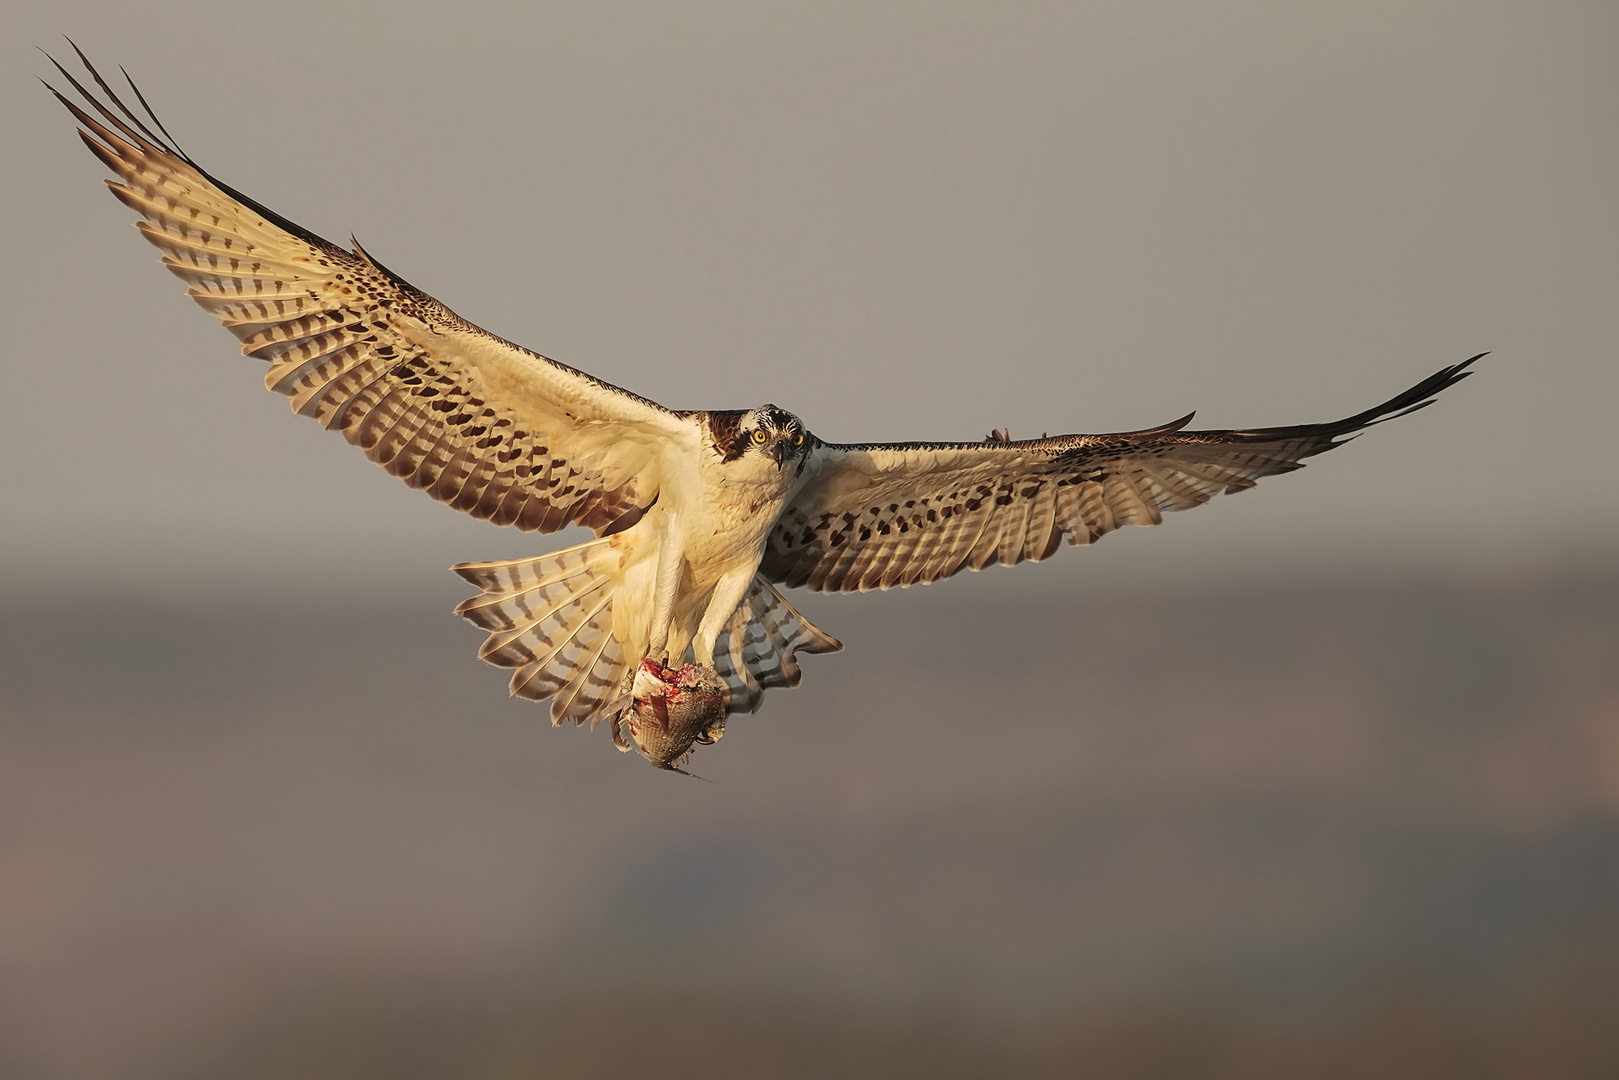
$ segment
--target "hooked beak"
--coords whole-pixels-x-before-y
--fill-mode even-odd
[[[790,445],[785,439],[777,441],[772,451],[773,456],[777,462],[779,471],[783,466],[785,459],[790,450]]]

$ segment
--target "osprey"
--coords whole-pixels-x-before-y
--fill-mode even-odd
[[[816,438],[796,415],[770,404],[747,410],[672,410],[512,343],[471,324],[370,257],[317,236],[211,176],[180,150],[130,82],[150,125],[124,103],[80,53],[104,101],[56,65],[95,115],[50,88],[79,121],[82,141],[120,180],[106,182],[114,195],[143,218],[135,224],[196,301],[241,340],[241,352],[266,362],[266,387],[290,397],[292,410],[334,430],[402,481],[475,518],[543,534],[577,523],[597,534],[589,543],[531,558],[454,567],[481,591],[456,610],[489,634],[478,655],[512,671],[511,694],[549,703],[552,723],[610,720],[615,743],[625,750],[634,742],[660,766],[673,767],[692,743],[719,738],[725,715],[757,709],[764,689],[799,683],[796,655],[842,648],[786,602],[777,586],[851,592],[933,582],[967,570],[1047,558],[1063,543],[1087,544],[1123,525],[1144,525],[1289,470],[1373,424],[1423,408],[1480,357],[1446,368],[1381,405],[1336,422],[1250,430],[1186,430],[1192,416],[1141,431],[1014,441],[999,429],[982,442],[831,444]],[[635,717],[626,693],[646,660],[655,675],[689,657],[725,682],[723,707],[698,709],[700,727],[665,755],[625,736]],[[657,684],[671,695],[702,682],[670,678]]]

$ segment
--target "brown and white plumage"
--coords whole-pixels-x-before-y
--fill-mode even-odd
[[[82,140],[122,181],[107,183],[114,195],[144,218],[136,228],[163,253],[163,264],[189,285],[189,295],[240,340],[243,354],[267,361],[266,386],[291,398],[293,410],[337,431],[391,473],[462,512],[527,531],[551,532],[575,522],[602,531],[657,495],[656,445],[686,428],[670,410],[490,334],[466,321],[370,259],[357,244],[352,252],[303,229],[213,178],[147,128],[96,75],[111,104],[98,101],[65,70],[61,72],[100,114],[100,121],[57,93],[82,124]]]
[[[1381,406],[1336,423],[1242,431],[1186,431],[1187,420],[1145,431],[1011,442],[1002,431],[981,443],[825,444],[808,433],[796,416],[769,405],[746,411],[673,411],[475,327],[365,254],[318,237],[211,176],[176,147],[131,84],[150,126],[85,62],[103,100],[57,65],[89,110],[51,89],[80,122],[83,141],[116,176],[112,193],[141,216],[137,227],[196,300],[240,340],[242,353],[266,362],[266,386],[290,397],[293,410],[335,430],[402,481],[476,518],[543,534],[577,523],[597,533],[592,542],[537,557],[455,568],[482,591],[457,610],[489,634],[479,656],[512,671],[512,694],[549,702],[553,721],[598,722],[619,706],[628,675],[646,657],[711,665],[729,687],[731,712],[754,710],[766,688],[798,684],[797,654],[842,648],[790,606],[774,585],[849,591],[933,582],[963,570],[1046,558],[1063,542],[1088,543],[1124,524],[1157,524],[1164,511],[1189,508],[1293,468],[1366,427],[1421,408],[1466,374],[1471,360],[1442,371]]]
[[[1186,431],[1191,415],[1161,427],[1134,432],[1012,441],[1000,430],[981,443],[910,443],[819,446],[809,457],[810,480],[783,513],[770,536],[760,573],[772,582],[827,591],[858,591],[933,582],[962,571],[1048,558],[1066,538],[1070,545],[1088,544],[1123,525],[1158,525],[1164,512],[1199,507],[1217,494],[1247,490],[1263,477],[1300,469],[1304,459],[1330,450],[1367,427],[1425,407],[1437,393],[1465,377],[1476,357],[1440,372],[1380,406],[1337,422],[1240,431]]]

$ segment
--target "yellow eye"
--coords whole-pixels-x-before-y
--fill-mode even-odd
[[[766,433],[761,429],[756,429],[753,435],[753,440],[757,443],[764,443],[767,438]]]
[[[804,438],[803,434],[801,433],[795,437],[794,442],[794,446],[802,445]]]

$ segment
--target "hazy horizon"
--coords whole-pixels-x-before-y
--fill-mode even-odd
[[[849,648],[804,660],[805,678],[692,759],[702,784],[614,752],[604,731],[552,730],[534,705],[505,698],[504,673],[473,659],[478,635],[425,596],[187,610],[159,600],[16,607],[0,635],[0,1056],[27,1077],[396,1075],[504,1077],[545,1061],[565,1076],[690,1075],[1008,1075],[1048,1052],[1058,1064],[1183,1047],[1179,1076],[1285,1075],[1381,1049],[1385,1062],[1429,1061],[1423,1079],[1480,1076],[1469,1055],[1505,1056],[1498,1076],[1605,1076],[1619,1061],[1611,986],[1619,969],[1619,711],[1619,567],[1612,574],[1515,588],[1394,583],[1095,598],[934,603],[946,591],[823,599],[815,613]],[[1278,1039],[1293,1070],[1219,1072],[1232,1054],[1276,1061]],[[1089,1072],[1118,1079],[1164,1075],[1118,1065]],[[510,1072],[487,1060],[506,1045]]]

